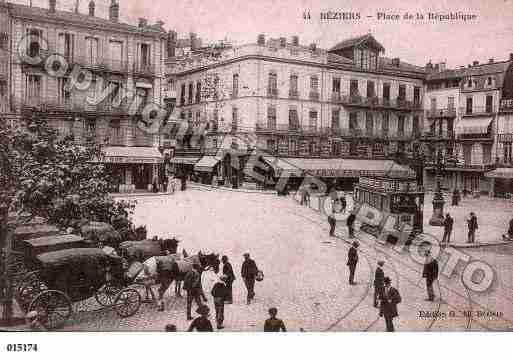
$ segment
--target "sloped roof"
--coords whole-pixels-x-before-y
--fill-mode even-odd
[[[509,67],[512,61],[504,61],[502,62],[488,63],[470,67],[471,68],[454,69],[450,69],[440,72],[432,72],[427,75],[427,80],[439,80],[472,76],[478,76],[505,73]]]
[[[355,37],[344,40],[340,42],[329,50],[330,52],[342,50],[353,47],[365,42],[370,42],[376,47],[383,51],[385,50],[383,46],[371,35],[373,34],[366,34],[364,35]]]
[[[379,64],[382,68],[394,70],[392,69],[398,69],[404,71],[408,71],[415,72],[424,73],[425,71],[424,67],[417,66],[409,63],[404,62],[399,60],[399,66],[397,66],[392,63],[393,59],[385,57],[379,57]]]
[[[353,62],[354,61],[350,59],[340,55],[332,53],[328,53],[327,56],[328,63],[329,62],[341,63],[352,64]]]
[[[165,30],[157,27],[153,25],[142,28],[137,26],[124,23],[110,21],[110,20],[98,17],[94,17],[84,14],[67,11],[56,10],[54,13],[45,8],[9,3],[10,13],[15,17],[20,17],[32,19],[42,19],[48,21],[63,21],[68,23],[89,26],[105,27],[116,30],[144,33],[151,35],[158,35],[165,34]]]

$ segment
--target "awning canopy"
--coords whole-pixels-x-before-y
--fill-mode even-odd
[[[184,164],[193,165],[197,163],[200,159],[199,157],[189,157],[177,156],[170,159],[170,163],[179,164]]]
[[[194,165],[194,169],[195,171],[206,172],[212,172],[215,165],[221,160],[213,156],[204,156]]]
[[[466,118],[459,121],[456,126],[457,132],[464,135],[474,134],[487,134],[490,124],[493,119],[492,117],[487,117],[485,118]]]
[[[119,163],[142,164],[154,164],[163,162],[163,157],[157,148],[153,147],[120,147],[112,146],[101,148],[104,154],[103,163]]]
[[[513,179],[513,168],[498,168],[485,174],[485,177],[492,178],[512,179]]]
[[[344,177],[351,178],[363,176],[383,176],[397,178],[415,178],[415,172],[407,167],[399,165],[391,160],[342,159],[338,158],[334,159],[293,158],[285,158],[263,157],[264,160],[272,166],[278,176],[284,176],[286,175],[298,177],[308,175],[319,177]]]

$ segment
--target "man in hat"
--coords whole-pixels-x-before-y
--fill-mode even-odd
[[[193,264],[192,268],[186,273],[184,280],[183,286],[187,293],[187,320],[192,320],[191,312],[192,302],[195,301],[198,307],[202,307],[201,297],[200,299],[202,293],[201,278],[199,271],[200,269],[198,264]]]
[[[287,331],[284,322],[280,319],[276,317],[278,312],[277,308],[273,307],[268,310],[270,318],[267,319],[264,324],[264,332],[281,332],[279,331],[285,332]]]
[[[212,324],[208,317],[209,317],[210,310],[208,306],[204,305],[200,305],[196,311],[200,316],[195,318],[192,322],[188,329],[189,333],[195,330],[199,332],[213,332]]]
[[[474,212],[470,212],[470,216],[467,220],[468,226],[468,243],[474,243],[475,241],[475,233],[478,228],[477,216],[476,216]]]
[[[374,282],[374,307],[378,308],[378,299],[381,298],[384,288],[384,272],[382,268],[384,266],[385,262],[383,260],[379,260],[381,261],[378,261],[378,267],[376,268]]]
[[[211,293],[213,297],[216,315],[217,329],[224,329],[223,325],[224,319],[224,307],[225,301],[227,297],[227,287],[225,283],[227,281],[228,277],[222,274],[212,288]]]
[[[348,259],[347,264],[349,267],[350,272],[349,277],[349,284],[351,285],[355,285],[354,278],[356,268],[358,261],[358,254],[357,249],[359,245],[359,243],[355,241],[354,241],[348,252]]]
[[[255,295],[254,289],[256,277],[258,273],[258,268],[254,260],[250,258],[250,253],[244,253],[244,259],[241,270],[241,275],[244,281],[245,285],[247,289],[247,304],[249,305],[251,301]]]
[[[236,278],[234,273],[233,268],[226,255],[223,255],[221,259],[223,264],[223,268],[222,270],[223,274],[227,277],[226,283],[227,291],[227,297],[225,303],[226,304],[231,304],[233,303],[233,299],[232,286]]]
[[[347,218],[346,220],[346,224],[348,228],[349,237],[350,239],[354,238],[354,223],[356,219],[356,218],[355,214],[351,212]]]
[[[433,287],[433,283],[438,277],[439,268],[437,260],[431,256],[431,252],[428,250],[425,255],[426,259],[423,270],[423,276],[426,280],[426,285],[428,296],[427,301],[434,301],[434,296],[435,298]]]
[[[443,222],[444,229],[443,240],[442,238],[442,243],[446,242],[449,243],[450,241],[450,237],[453,229],[454,219],[449,215],[451,214],[447,213],[445,218]]]
[[[393,318],[398,316],[397,306],[402,300],[398,290],[391,286],[391,279],[388,277],[384,277],[384,289],[380,299],[381,301],[380,311],[379,315],[385,318],[386,328],[386,332],[394,332]]]

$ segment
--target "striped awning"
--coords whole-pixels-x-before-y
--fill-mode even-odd
[[[498,168],[485,174],[485,177],[492,178],[512,179],[513,179],[513,168]]]
[[[214,167],[215,167],[220,160],[220,159],[217,158],[213,156],[204,156],[195,164],[194,169],[195,171],[206,172],[212,172]]]
[[[471,135],[484,134],[488,133],[488,131],[490,124],[493,119],[492,117],[487,117],[485,118],[465,118],[459,121],[456,126],[456,132],[465,135]]]
[[[102,162],[107,163],[116,163],[139,164],[155,164],[163,162],[163,156],[156,147],[135,147],[109,146],[102,148],[104,156]]]
[[[186,164],[193,165],[197,163],[200,159],[199,157],[187,157],[177,156],[170,159],[170,163],[179,164]]]

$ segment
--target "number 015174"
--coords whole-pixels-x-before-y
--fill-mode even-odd
[[[7,344],[6,347],[7,352],[37,352],[38,350],[38,345],[36,344]]]

